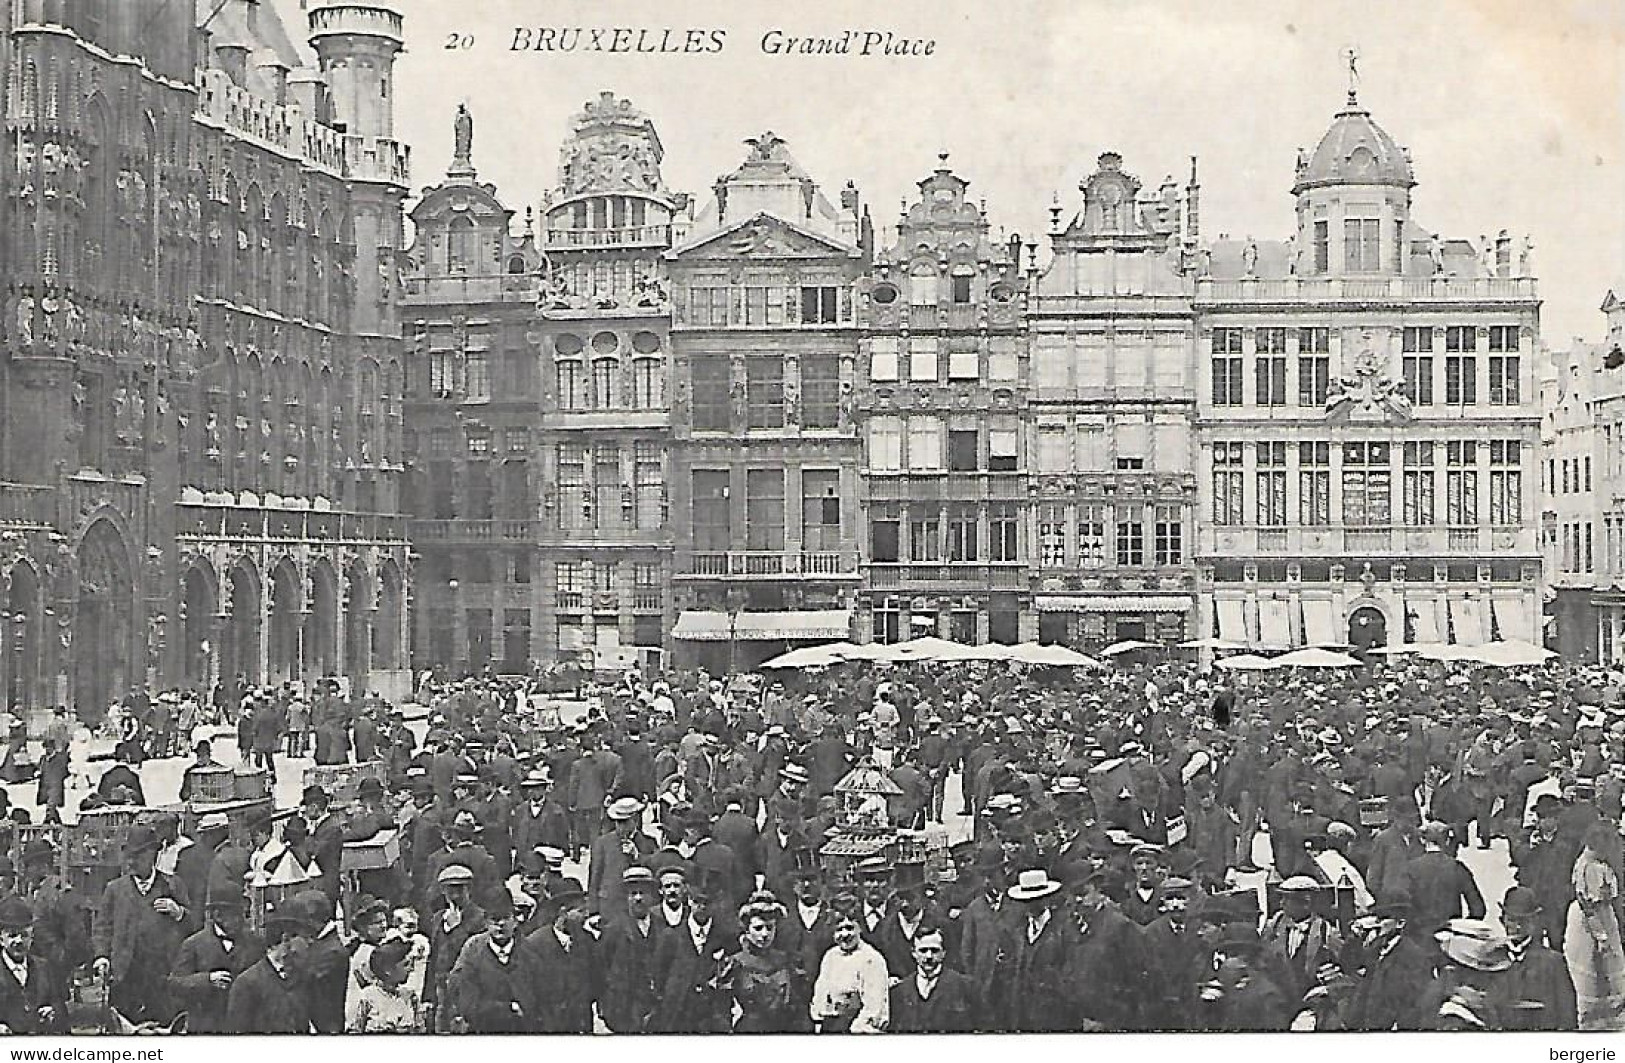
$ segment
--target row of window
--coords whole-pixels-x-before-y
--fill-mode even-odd
[[[1547,494],[1591,493],[1592,489],[1592,458],[1588,455],[1574,458],[1548,459],[1545,468],[1545,489]]]
[[[688,324],[697,327],[768,327],[799,324],[808,325],[850,324],[852,320],[852,301],[850,288],[831,285],[778,286],[773,285],[692,286],[688,292]]]
[[[1339,472],[1341,523],[1351,526],[1432,526],[1441,522],[1450,526],[1477,526],[1480,522],[1479,498],[1485,475],[1478,467],[1481,443],[1475,439],[1443,442],[1417,441],[1395,445],[1379,442],[1341,443]],[[1247,444],[1233,442],[1213,444],[1212,488],[1213,522],[1220,526],[1286,527],[1291,513],[1289,455],[1296,457],[1297,524],[1326,527],[1333,523],[1333,448],[1327,442],[1262,442],[1249,445],[1253,455],[1252,509],[1248,507]],[[1492,440],[1488,442],[1488,523],[1500,527],[1524,522],[1520,440]],[[1392,465],[1396,450],[1401,460],[1399,510],[1394,510]],[[1444,464],[1442,507],[1439,493],[1441,456]]]
[[[1289,389],[1288,369],[1293,359],[1288,353],[1286,328],[1273,327],[1255,329],[1252,399],[1257,406],[1287,406],[1294,389]],[[1444,329],[1443,404],[1466,407],[1479,403],[1479,370],[1476,349],[1476,329],[1472,326],[1451,326]],[[1522,400],[1517,326],[1490,326],[1486,373],[1486,398],[1490,405],[1519,405]],[[1246,405],[1246,377],[1242,328],[1215,328],[1212,343],[1212,403],[1216,406]],[[1298,406],[1324,406],[1330,395],[1329,329],[1300,328],[1294,390]],[[1403,392],[1414,406],[1435,405],[1434,328],[1406,327],[1402,337]]]
[[[1012,426],[992,428],[986,432],[987,444],[984,452],[982,441],[984,433],[978,428],[956,429],[949,427],[942,418],[934,416],[908,417],[877,417],[870,420],[868,428],[868,469],[874,473],[964,471],[1015,472],[1018,468],[1019,429]]]
[[[793,404],[787,398],[785,364],[782,357],[753,356],[744,360],[744,379],[736,379],[731,357],[716,355],[694,357],[689,367],[692,390],[692,425],[695,431],[731,431],[741,427],[748,429],[782,429],[793,423],[810,429],[833,429],[840,426],[840,359],[836,354],[801,356],[800,361],[799,400]],[[736,424],[736,393],[742,396],[743,425]]]
[[[471,456],[484,456],[502,452],[512,455],[522,455],[528,453],[531,443],[530,429],[522,427],[507,427],[498,432],[486,427],[468,426],[462,432],[461,442]],[[458,445],[458,433],[448,429],[438,429],[428,434],[429,456],[436,458],[451,458]]]
[[[741,548],[735,537],[735,512],[732,495],[733,474],[727,469],[698,469],[692,471],[691,522],[693,549],[697,552],[727,552]],[[745,470],[744,541],[745,550],[770,552],[785,550],[788,507],[785,470],[781,468],[753,468]],[[802,490],[800,527],[803,551],[837,551],[841,546],[842,510],[839,492],[839,469],[801,469]]]
[[[894,337],[875,337],[870,341],[869,380],[878,383],[900,382],[931,383],[946,381],[973,381],[982,378],[981,348],[974,338],[947,340],[946,353],[938,337],[914,337],[904,340]],[[989,342],[987,375],[990,380],[1015,382],[1019,376],[1019,358],[1016,338],[1012,336],[992,337]]]
[[[1079,505],[1075,522],[1070,521],[1061,507],[1045,507],[1038,526],[1037,561],[1044,568],[1144,567],[1148,562],[1160,567],[1182,565],[1185,557],[1184,526],[1179,507],[1132,505]],[[976,505],[952,504],[935,509],[912,504],[905,513],[899,505],[876,506],[870,521],[870,560],[875,563],[972,563],[1017,563],[1023,561],[1019,545],[1020,512],[1012,503],[987,506],[986,521]]]
[[[962,562],[1016,563],[1021,561],[1019,542],[1020,510],[1015,504],[1003,503],[987,506],[985,535],[980,510],[976,506],[956,505],[935,509],[911,506],[906,516],[899,505],[890,503],[873,506],[869,525],[870,560],[877,563],[897,563],[905,559],[915,562]]]
[[[1593,545],[1593,526],[1591,522],[1572,522],[1561,525],[1561,551],[1559,559],[1560,571],[1591,573],[1595,571]]]
[[[624,577],[619,565],[612,563],[598,563],[588,560],[554,562],[555,592],[560,596],[592,593],[607,594],[617,592]],[[661,586],[660,567],[657,563],[635,562],[632,566],[632,586],[639,591],[657,590]]]

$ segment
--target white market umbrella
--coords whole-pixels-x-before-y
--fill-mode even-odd
[[[1010,648],[1009,659],[1034,666],[1102,668],[1102,663],[1080,652],[1064,646],[1033,643],[1024,643]]]
[[[1387,646],[1373,648],[1367,651],[1372,654],[1386,656],[1402,656],[1417,653],[1434,644],[1412,643],[1400,643]]]
[[[928,636],[884,647],[886,655],[875,659],[891,661],[895,663],[908,662],[951,662],[975,659],[975,648],[932,636]]]
[[[1477,652],[1473,658],[1485,664],[1500,667],[1526,667],[1539,665],[1556,656],[1552,651],[1522,640],[1507,640],[1487,644],[1476,648]]]
[[[1480,647],[1455,644],[1435,644],[1421,648],[1418,652],[1418,656],[1428,660],[1439,662],[1459,662],[1476,660]]]
[[[810,669],[825,668],[849,659],[850,651],[858,648],[847,642],[836,642],[824,645],[797,648],[766,662],[760,667],[774,669]]]
[[[997,663],[1008,662],[1017,659],[1012,655],[1016,647],[995,643],[989,643],[982,645],[964,647],[960,659],[968,661],[979,661]]]
[[[1161,645],[1141,640],[1131,639],[1112,644],[1101,651],[1102,656],[1115,656],[1143,649],[1160,649]]]
[[[891,660],[890,651],[892,647],[884,644],[873,643],[869,644],[850,645],[841,651],[843,660],[851,661],[887,662]]]
[[[1212,636],[1188,640],[1178,644],[1179,648],[1190,649],[1209,649],[1218,652],[1225,652],[1244,651],[1250,649],[1247,644]]]
[[[1349,655],[1328,650],[1310,647],[1297,650],[1284,654],[1271,660],[1272,667],[1278,668],[1293,667],[1318,668],[1343,668],[1358,667],[1361,662],[1356,658]]]
[[[1215,667],[1228,670],[1245,671],[1261,671],[1270,669],[1274,667],[1274,663],[1271,659],[1248,653],[1245,653],[1215,661]]]

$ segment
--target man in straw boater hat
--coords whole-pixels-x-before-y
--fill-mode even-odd
[[[1505,930],[1511,963],[1492,986],[1492,1003],[1504,1026],[1509,1029],[1557,1031],[1577,1029],[1577,1016],[1575,988],[1563,955],[1540,943],[1542,910],[1535,892],[1523,886],[1514,886],[1501,902],[1501,922]]]
[[[617,1033],[647,1033],[655,1007],[654,954],[660,930],[654,910],[657,881],[652,871],[645,866],[631,866],[622,871],[623,900],[618,910],[604,913],[603,931],[598,943],[601,954],[599,1013],[608,1029]]]
[[[1477,925],[1455,926],[1441,931],[1435,936],[1445,961],[1439,966],[1438,985],[1444,999],[1432,1008],[1420,1024],[1424,1029],[1436,1031],[1485,1031],[1499,1028],[1500,1020],[1494,1005],[1494,987],[1513,962],[1507,940],[1493,925],[1481,923]],[[1463,920],[1457,922],[1470,924],[1476,921]]]
[[[265,955],[234,979],[228,993],[225,1025],[232,1034],[305,1034],[313,1031],[307,998],[298,979],[298,971],[313,931],[290,905],[269,912],[266,922]]]
[[[1293,1002],[1301,999],[1315,983],[1321,965],[1340,956],[1343,948],[1343,939],[1336,926],[1313,909],[1323,886],[1309,875],[1287,877],[1278,887],[1280,910],[1271,914],[1262,931],[1263,957],[1283,991]]]
[[[622,875],[631,866],[645,866],[657,849],[655,840],[641,829],[645,803],[636,797],[616,797],[604,809],[612,827],[592,842],[588,862],[588,881],[589,901],[593,910],[609,916],[622,909],[625,895]]]
[[[1062,884],[1042,869],[1022,870],[1006,894],[1017,907],[1010,917],[1006,970],[1010,980],[1007,998],[1013,1030],[1024,1033],[1055,1032],[1066,1030],[1071,1022],[1069,972],[1076,941],[1076,928],[1069,925],[1059,905]]]
[[[651,1033],[721,1033],[730,1030],[732,1000],[727,992],[724,958],[739,948],[739,929],[732,918],[717,910],[707,876],[698,874],[692,883],[685,883],[686,901],[681,922],[657,935],[653,964],[656,1004],[650,1026]],[[663,874],[663,887],[677,869],[670,868]]]
[[[52,972],[61,959],[39,954],[33,946],[33,912],[27,901],[13,894],[0,900],[0,1031],[13,1034],[64,1033],[68,1031],[68,1009],[63,979]]]
[[[134,1023],[171,1021],[175,1013],[163,976],[172,968],[175,952],[192,928],[188,924],[192,903],[182,882],[155,869],[159,839],[152,827],[139,823],[128,830],[123,847],[127,873],[111,881],[104,890],[93,924],[94,971],[108,986],[108,1005]]]

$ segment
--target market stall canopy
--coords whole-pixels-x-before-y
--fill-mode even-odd
[[[1375,648],[1368,651],[1373,654],[1387,656],[1400,656],[1412,654],[1419,654],[1426,650],[1438,647],[1443,644],[1431,642],[1417,642],[1415,643],[1401,643]]]
[[[1030,665],[1053,667],[1073,667],[1096,668],[1105,667],[1102,663],[1084,654],[1067,647],[1058,645],[1043,645],[1036,643],[1025,643],[1008,648],[1007,659]]]
[[[1235,652],[1250,649],[1246,644],[1218,637],[1209,636],[1180,642],[1178,646],[1185,649],[1209,649],[1218,652]]]
[[[852,658],[850,652],[859,648],[848,642],[835,642],[821,645],[797,648],[764,663],[761,667],[772,669],[815,669],[828,667]]]
[[[1273,668],[1295,667],[1314,668],[1343,668],[1358,667],[1361,663],[1358,659],[1350,655],[1323,649],[1310,647],[1293,651],[1270,660]]]
[[[1158,644],[1140,640],[1131,639],[1112,644],[1101,651],[1102,656],[1115,656],[1140,650],[1163,648]]]
[[[1504,640],[1472,648],[1473,655],[1464,659],[1478,661],[1487,665],[1502,667],[1526,667],[1539,665],[1556,656],[1554,652],[1522,640]]]
[[[1271,659],[1252,654],[1243,653],[1216,661],[1215,666],[1222,669],[1242,671],[1263,671],[1274,667],[1274,663]]]
[[[672,638],[685,641],[770,641],[829,640],[845,638],[849,633],[851,616],[848,610],[801,610],[727,613],[718,611],[687,610],[680,613]]]
[[[921,661],[940,662],[954,662],[976,659],[976,648],[932,636],[925,637],[883,647],[885,656],[876,656],[876,660],[887,660],[897,663]]]
[[[1475,660],[1480,647],[1455,644],[1434,644],[1418,649],[1418,656],[1428,660],[1440,662],[1458,662]]]

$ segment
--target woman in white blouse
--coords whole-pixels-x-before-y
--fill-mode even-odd
[[[409,971],[410,946],[406,942],[392,940],[373,948],[369,962],[372,981],[360,991],[347,1025],[348,1033],[418,1033],[423,1031],[420,1005],[416,994],[405,986]]]
[[[810,1012],[816,1029],[822,1033],[883,1033],[889,1022],[889,974],[883,955],[861,939],[861,915],[855,899],[848,903],[845,898],[836,908],[835,943],[823,957],[813,991]]]

